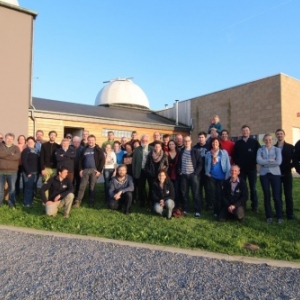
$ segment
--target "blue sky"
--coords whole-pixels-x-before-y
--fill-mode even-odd
[[[19,0],[20,6],[39,12],[35,23],[34,54],[33,95],[38,97],[93,105],[97,94],[104,84],[101,82],[119,77],[134,77],[133,81],[141,87],[148,97],[151,110],[163,109],[165,104],[172,106],[175,100],[185,100],[265,77],[281,73],[300,79],[300,40],[299,36],[300,20],[299,16],[300,0],[266,0],[262,1],[244,0],[220,0],[216,1],[192,0],[179,1],[175,0],[136,0],[118,1],[86,0]]]

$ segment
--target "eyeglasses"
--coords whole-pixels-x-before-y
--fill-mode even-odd
[[[67,136],[67,139],[72,139],[72,137],[71,136]]]

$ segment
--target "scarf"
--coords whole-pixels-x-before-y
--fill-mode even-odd
[[[212,149],[211,151],[212,159],[212,163],[213,165],[217,164],[218,160],[219,149],[217,150]]]
[[[163,156],[164,152],[161,150],[160,152],[156,154],[153,150],[152,155],[153,160],[155,163],[160,162]]]

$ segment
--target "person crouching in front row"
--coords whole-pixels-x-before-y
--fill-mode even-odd
[[[167,218],[169,221],[172,217],[172,212],[175,206],[175,193],[174,189],[173,184],[169,178],[169,177],[166,170],[160,170],[158,173],[158,180],[154,181],[153,185],[152,194],[152,198],[154,203],[154,211],[162,216],[165,208],[166,210]]]
[[[108,191],[109,199],[109,207],[114,210],[122,210],[127,215],[129,215],[132,202],[132,192],[134,191],[134,187],[133,180],[131,176],[127,174],[127,165],[122,164],[117,167],[116,176],[112,177],[110,182]]]
[[[219,221],[226,221],[230,217],[235,217],[241,222],[243,221],[245,213],[246,202],[248,198],[248,188],[246,182],[239,176],[240,170],[239,166],[233,165],[230,171],[230,177],[224,181],[223,185],[222,194],[222,209],[219,216]]]
[[[73,187],[72,183],[68,177],[67,179],[68,173],[68,169],[65,167],[61,167],[58,172],[58,175],[50,178],[41,188],[41,197],[43,202],[45,206],[46,214],[49,216],[56,216],[59,208],[64,207],[64,214],[63,212],[64,217],[68,218],[71,208],[74,197],[73,191]],[[49,191],[49,198],[46,197],[46,191]]]

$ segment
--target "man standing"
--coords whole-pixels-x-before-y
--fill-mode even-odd
[[[175,138],[175,140],[178,151],[181,151],[184,147],[183,137],[182,134],[177,134]]]
[[[81,140],[79,136],[74,136],[73,139],[73,145],[75,149],[74,168],[74,179],[73,183],[75,190],[74,192],[75,196],[76,197],[77,197],[80,184],[81,180],[81,178],[79,174],[79,161],[81,154],[82,151],[84,147],[80,145],[81,141]]]
[[[293,186],[293,179],[291,171],[292,167],[293,169],[293,164],[294,146],[290,144],[285,142],[285,133],[283,129],[277,129],[275,133],[277,139],[277,143],[274,146],[281,149],[282,158],[282,162],[280,166],[281,174],[281,183],[282,183],[280,191],[281,203],[282,201],[282,184],[285,198],[286,206],[286,212],[287,218],[291,220],[294,219],[293,198],[292,192]]]
[[[256,160],[257,152],[260,147],[260,145],[258,141],[250,137],[250,127],[247,125],[243,125],[241,129],[242,133],[242,139],[238,140],[235,144],[233,152],[233,159],[234,163],[240,167],[240,177],[246,181],[247,177],[249,182],[251,203],[252,211],[257,212],[258,208],[258,199],[256,187],[257,175],[257,171],[256,167],[257,165]]]
[[[50,178],[41,188],[41,197],[43,202],[45,206],[46,214],[49,216],[56,216],[59,208],[64,207],[64,211],[63,216],[68,219],[74,197],[73,190],[73,186],[71,182],[67,177],[68,176],[68,172],[67,168],[63,167],[58,170],[58,175]],[[48,191],[49,197],[46,195],[46,191]]]
[[[107,141],[102,143],[102,150],[105,151],[105,148],[107,144],[110,144],[112,149],[113,149],[114,141],[114,135],[113,131],[108,131],[108,136],[107,134],[108,139]]]
[[[84,130],[82,135],[81,146],[85,147],[86,146],[88,145],[88,140],[89,132],[88,130]]]
[[[153,142],[148,145],[152,147],[154,146],[154,142],[157,141],[161,141],[161,136],[159,132],[154,132],[153,135]]]
[[[162,150],[163,148],[164,153],[168,154],[169,150],[168,148],[168,144],[170,140],[170,135],[168,134],[164,134],[163,137]]]
[[[21,154],[19,148],[15,145],[13,143],[15,137],[13,133],[7,133],[5,136],[5,142],[0,144],[0,205],[1,207],[3,202],[4,196],[4,188],[6,181],[8,185],[9,197],[8,204],[10,208],[15,208],[16,203],[15,194],[15,183],[16,183],[18,167]]]
[[[64,166],[68,169],[68,177],[73,184],[74,176],[74,161],[76,154],[76,153],[75,149],[73,145],[70,145],[70,143],[69,139],[63,139],[61,143],[61,148],[57,149],[56,153],[55,153],[57,164],[57,169],[59,169]]]
[[[43,140],[44,136],[44,132],[41,130],[37,130],[36,133],[36,142],[35,147],[37,151],[38,155],[40,155],[41,149],[42,144],[46,141]]]
[[[230,171],[231,177],[225,180],[223,184],[222,197],[222,202],[223,209],[222,209],[219,217],[219,221],[226,221],[230,216],[234,216],[241,222],[242,222],[245,214],[245,210],[246,202],[248,198],[248,188],[246,183],[243,179],[239,177],[240,171],[239,165],[232,166]]]
[[[55,153],[58,149],[60,146],[55,141],[57,135],[56,131],[50,131],[48,135],[49,135],[49,141],[42,144],[40,156],[40,161],[41,173],[43,177],[43,182],[47,182],[49,178],[57,174],[57,163],[55,155]]]
[[[204,169],[205,163],[205,157],[208,150],[209,152],[209,146],[206,141],[207,134],[203,131],[200,131],[198,135],[198,142],[194,147],[199,153],[202,159],[202,169],[200,173],[200,199],[201,203],[204,203],[203,198],[204,200],[204,196],[203,189],[205,193],[206,204],[206,208],[207,210],[211,210],[213,209],[213,205],[210,201],[210,197],[208,197],[207,192],[207,177],[205,174],[205,167]]]
[[[185,147],[180,151],[178,163],[178,173],[180,176],[180,189],[183,202],[183,208],[185,216],[189,210],[189,188],[191,188],[194,204],[195,217],[200,217],[201,209],[201,201],[199,193],[199,187],[200,175],[202,168],[202,159],[198,150],[192,147],[192,141],[190,136],[184,137],[184,143]]]
[[[117,172],[116,176],[111,179],[109,190],[109,207],[114,210],[119,210],[123,209],[124,214],[129,215],[132,201],[132,193],[134,189],[134,186],[132,178],[130,175],[127,175],[127,169],[126,165],[119,165],[117,168]]]
[[[82,151],[81,156],[79,160],[79,174],[81,178],[81,181],[77,197],[74,203],[73,207],[77,209],[80,205],[84,196],[86,186],[89,183],[90,190],[89,197],[90,195],[89,206],[94,208],[95,200],[95,186],[98,178],[102,173],[105,162],[105,158],[103,150],[96,144],[96,138],[93,134],[88,137],[88,145]]]
[[[127,138],[126,137],[122,137],[121,140],[121,149],[122,151],[126,151],[126,146],[125,146],[127,142]]]
[[[151,184],[150,180],[151,180],[147,175],[145,168],[146,163],[149,152],[154,149],[149,145],[149,136],[144,134],[141,138],[141,146],[139,146],[134,150],[133,154],[132,165],[133,177],[138,180],[138,195],[141,207],[143,207],[146,205],[144,204],[148,202],[149,197],[147,196],[146,189],[146,182],[148,182],[148,184],[149,188]]]

